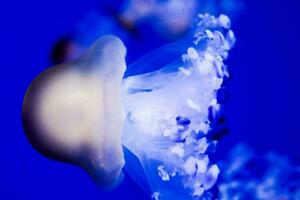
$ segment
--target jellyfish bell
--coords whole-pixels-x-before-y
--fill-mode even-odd
[[[114,187],[119,180],[124,163],[121,140],[121,135],[123,128],[124,120],[123,107],[121,101],[121,83],[126,67],[125,59],[126,49],[122,42],[116,36],[104,36],[95,42],[89,50],[79,58],[74,61],[55,66],[48,69],[43,72],[33,81],[28,89],[24,98],[22,114],[24,129],[29,139],[33,146],[45,155],[51,158],[73,163],[82,167],[95,179],[100,186],[107,187]]]

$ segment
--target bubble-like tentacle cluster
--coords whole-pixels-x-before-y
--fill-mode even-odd
[[[226,66],[223,61],[227,58],[228,52],[235,42],[234,34],[230,29],[230,19],[224,15],[217,17],[207,14],[198,16],[200,20],[197,24],[193,43],[182,57],[158,71],[126,78],[123,82],[123,103],[125,107],[126,119],[123,137],[123,144],[138,157],[143,167],[155,199],[168,199],[199,198],[215,184],[220,170],[217,165],[210,162],[208,152],[215,146],[216,142],[206,137],[211,128],[211,124],[220,108],[217,98],[217,91],[221,88],[224,78],[229,76]]]

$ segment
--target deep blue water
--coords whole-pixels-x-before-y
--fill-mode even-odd
[[[50,160],[36,152],[28,142],[22,129],[20,115],[22,99],[26,89],[33,78],[49,65],[49,53],[56,39],[72,29],[75,23],[84,17],[87,11],[99,6],[97,0],[36,1],[35,0],[0,2],[0,12],[1,86],[1,126],[0,151],[1,155],[0,168],[0,199],[54,199],[58,200],[65,199],[146,199],[143,193],[130,178],[126,178],[120,187],[112,192],[103,192],[97,188],[84,171],[74,166]],[[294,163],[300,164],[300,121],[299,112],[300,92],[299,75],[300,71],[299,58],[299,52],[300,20],[296,3],[291,1],[268,0],[264,1],[252,0],[246,0],[245,9],[233,25],[238,41],[227,62],[232,72],[232,78],[228,86],[230,94],[230,99],[226,106],[225,113],[231,133],[219,143],[217,158],[222,159],[234,144],[243,140],[258,152],[273,150],[289,156]]]

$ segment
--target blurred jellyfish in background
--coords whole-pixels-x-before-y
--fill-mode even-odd
[[[220,198],[225,200],[230,199],[242,200],[246,199],[255,200],[295,200],[300,199],[300,166],[296,166],[289,162],[288,157],[280,155],[274,152],[270,152],[262,155],[259,155],[246,145],[244,144],[239,144],[234,147],[226,160],[221,163],[220,166],[222,170],[219,181]]]
[[[172,42],[187,39],[193,35],[193,25],[198,13],[208,13],[216,15],[224,13],[234,20],[241,12],[243,8],[243,3],[239,0],[182,0],[112,0],[110,1],[99,1],[99,8],[90,11],[86,15],[69,34],[59,40],[55,46],[51,57],[54,64],[57,64],[63,61],[69,60],[79,55],[97,39],[106,34],[112,34],[118,36],[125,44],[128,50],[126,59],[129,64],[137,59],[162,45]],[[178,50],[179,55],[183,53],[181,48]]]

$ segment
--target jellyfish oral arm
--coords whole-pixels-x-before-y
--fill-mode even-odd
[[[217,92],[222,86],[224,78],[228,78],[228,72],[224,60],[228,57],[228,52],[233,45],[235,40],[233,33],[230,29],[230,19],[224,15],[217,17],[206,14],[199,16],[199,21],[196,28],[194,42],[181,57],[157,71],[129,77],[123,80],[122,87],[123,103],[126,115],[123,136],[123,143],[129,150],[135,154],[140,161],[154,199],[169,200],[198,198],[206,193],[214,186],[220,170],[217,165],[211,162],[208,155],[209,149],[217,143],[206,136],[210,129],[216,114],[220,110],[220,105],[217,99]],[[147,59],[139,62],[147,63]],[[153,62],[151,58],[145,57]]]

